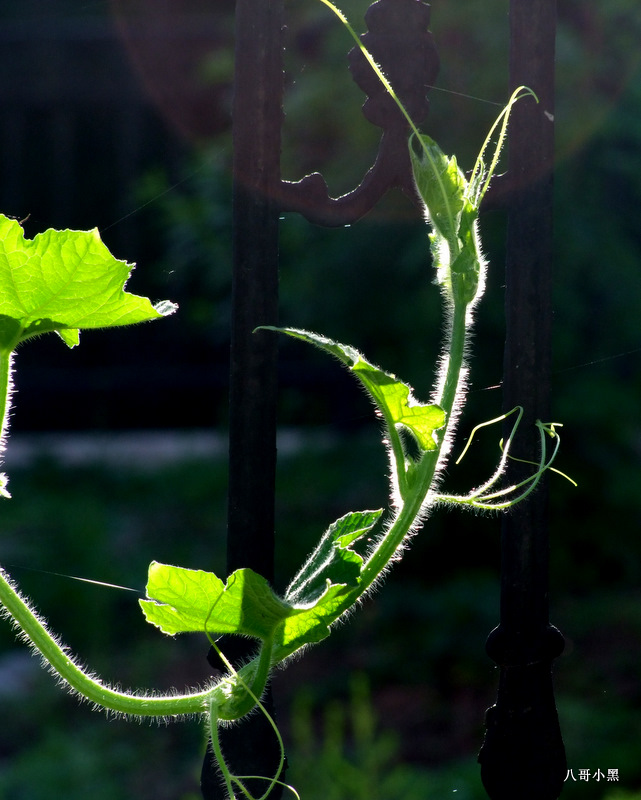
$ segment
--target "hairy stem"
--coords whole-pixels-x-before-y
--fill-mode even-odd
[[[226,762],[220,745],[219,730],[219,719],[216,706],[212,704],[209,709],[210,739],[215,760],[223,778],[227,792],[229,800],[235,800],[235,796],[232,781],[233,776]]]
[[[0,350],[0,460],[6,447],[7,431],[8,433],[12,388],[12,369],[13,351],[10,349]],[[10,495],[6,488],[7,478],[6,474],[0,473],[0,496],[10,499]]]
[[[453,308],[450,332],[449,345],[443,368],[444,376],[435,400],[445,411],[447,415],[447,423],[442,431],[436,431],[440,444],[452,436],[458,404],[462,401],[463,387],[462,375],[467,337],[467,304],[461,303],[455,303]]]
[[[456,303],[454,308],[451,320],[449,347],[444,367],[445,373],[436,401],[446,413],[446,424],[442,431],[437,431],[438,445],[436,450],[426,452],[416,467],[414,490],[399,512],[391,526],[371,554],[363,569],[359,586],[359,594],[367,591],[384,570],[421,514],[437,471],[445,442],[452,438],[456,421],[456,411],[461,399],[463,387],[462,374],[466,343],[467,325],[466,321],[467,305],[463,303]]]
[[[9,616],[13,618],[31,644],[38,650],[56,672],[78,693],[101,708],[130,716],[145,717],[164,717],[197,714],[205,712],[217,691],[217,687],[211,687],[207,690],[181,695],[138,696],[131,693],[118,691],[107,686],[99,680],[84,672],[71,658],[65,648],[60,645],[14,587],[5,572],[0,567],[0,602]]]
[[[11,405],[11,396],[12,384],[11,375],[13,355],[13,351],[9,350],[0,350],[0,417],[1,421],[0,428],[0,452],[4,449],[9,420],[9,413]]]

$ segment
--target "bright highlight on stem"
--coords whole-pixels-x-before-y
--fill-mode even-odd
[[[161,719],[178,716],[187,716],[204,713],[210,700],[215,693],[214,688],[199,692],[194,692],[183,695],[138,695],[113,689],[79,666],[70,656],[67,650],[48,630],[45,624],[22,596],[4,570],[0,568],[0,614],[10,618],[24,639],[41,654],[53,672],[67,684],[68,688],[99,708],[129,717],[153,717]]]

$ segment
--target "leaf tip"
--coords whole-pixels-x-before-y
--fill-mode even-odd
[[[164,317],[169,316],[175,313],[179,308],[178,304],[168,300],[159,301],[153,305],[154,310],[160,315]]]

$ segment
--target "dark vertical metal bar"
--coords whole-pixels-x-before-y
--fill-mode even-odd
[[[538,104],[529,99],[518,104],[511,119],[508,170],[512,183],[512,193],[508,215],[506,278],[506,335],[503,395],[504,410],[508,411],[516,405],[523,405],[525,410],[518,446],[522,454],[536,455],[539,450],[539,436],[534,426],[537,419],[549,420],[552,304],[553,167],[554,151],[554,82],[555,0],[512,0],[510,7],[511,48],[510,59],[511,89],[525,84],[537,92]],[[502,623],[513,632],[535,635],[548,624],[548,593],[547,488],[546,484],[533,497],[503,520],[505,545],[501,613]],[[527,474],[528,467],[520,464],[513,474]]]
[[[276,195],[280,182],[280,137],[282,110],[281,0],[239,0],[236,9],[236,59],[233,116],[234,165],[233,216],[234,270],[232,296],[233,309],[230,378],[230,465],[228,507],[228,571],[249,566],[271,580],[273,574],[275,466],[276,462],[276,383],[277,337],[252,333],[257,325],[278,323],[278,207]]]
[[[506,273],[506,340],[504,364],[504,410],[524,405],[524,418],[512,452],[518,457],[536,461],[540,446],[535,420],[549,421],[550,401],[552,240],[554,132],[554,69],[556,0],[510,0],[510,78],[513,89],[525,84],[537,93],[539,104],[528,98],[516,105],[510,123],[508,175],[509,201]],[[547,489],[545,485],[503,519],[500,625],[490,635],[486,648],[501,670],[497,702],[487,713],[485,741],[479,757],[485,789],[492,800],[555,800],[561,792],[566,774],[565,756],[553,694],[551,663],[563,648],[563,636],[548,623],[548,558]],[[517,482],[531,474],[531,467],[515,461],[510,468],[510,482]]]
[[[277,337],[252,333],[258,325],[278,323],[278,217],[277,190],[280,184],[280,135],[282,119],[282,0],[236,0],[235,75],[233,111],[233,252],[232,325],[230,376],[230,423],[227,558],[228,572],[247,566],[272,581],[274,568],[274,503],[276,456]],[[277,769],[279,753],[274,734],[263,714],[257,714],[222,732],[220,743],[234,773],[272,777]],[[206,758],[202,776],[203,797],[222,799],[225,795],[210,757]],[[252,786],[249,780],[248,786],[256,797],[264,791],[264,781]],[[224,648],[229,658],[240,655],[231,651],[232,644]],[[274,799],[282,793],[276,788],[269,796]]]

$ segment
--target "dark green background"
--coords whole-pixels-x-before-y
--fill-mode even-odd
[[[216,31],[216,44],[182,88],[195,104],[159,100],[156,67],[123,43],[122,31],[160,19],[159,5],[139,3],[5,3],[0,10],[1,54],[0,128],[5,142],[0,193],[4,212],[26,217],[29,235],[48,226],[99,227],[117,256],[138,262],[130,290],[180,301],[182,311],[170,320],[129,331],[83,335],[80,349],[70,352],[54,336],[30,344],[17,355],[15,432],[205,427],[225,433],[230,270],[229,81],[231,62],[230,7],[223,3],[167,3],[188,21],[206,12]],[[641,650],[641,466],[639,310],[641,306],[641,88],[638,49],[641,20],[633,1],[561,2],[558,38],[554,372],[553,419],[564,424],[559,468],[577,480],[578,489],[556,476],[551,481],[551,615],[567,637],[566,653],[555,665],[559,710],[572,769],[620,769],[620,787],[594,780],[568,785],[563,797],[628,800],[641,788],[639,654]],[[274,680],[295,783],[304,798],[482,798],[476,766],[483,715],[496,690],[496,670],[484,653],[485,638],[498,619],[498,520],[452,512],[435,514],[375,598],[330,639]],[[47,459],[10,475],[14,499],[3,504],[1,562],[142,588],[150,559],[224,570],[225,462],[181,463],[155,470],[62,467]],[[415,386],[419,397],[430,391],[441,323],[437,289],[432,284],[425,229],[408,200],[390,196],[364,220],[347,228],[324,231],[288,214],[281,224],[281,321],[349,342]],[[49,676],[29,667],[5,624],[1,631],[0,682],[11,689],[0,697],[0,798],[194,798],[204,736],[196,723],[159,729],[108,721],[61,694]],[[281,352],[281,424],[304,431],[306,447],[280,460],[278,480],[278,588],[282,588],[326,525],[350,509],[380,506],[386,499],[385,461],[371,409],[337,365],[299,344],[285,343]],[[287,5],[288,45],[283,160],[285,178],[320,169],[335,195],[353,188],[374,158],[378,133],[359,113],[363,97],[345,69],[349,37],[320,4],[298,1]],[[206,641],[164,639],[144,625],[133,595],[15,568],[15,576],[75,652],[108,680],[159,688],[205,681]],[[468,169],[498,108],[507,96],[507,1],[433,0],[432,28],[442,65],[425,130]],[[473,351],[471,392],[460,431],[499,413],[502,342],[504,216],[492,212],[481,223],[491,268]],[[114,122],[126,96],[142,112],[140,156],[126,182],[113,181],[122,142]],[[490,431],[447,480],[461,489],[488,475],[499,449]],[[70,162],[51,165],[60,111],[68,112],[75,130]],[[54,58],[63,53],[78,80],[47,81]],[[27,113],[22,137],[12,136],[9,121]],[[361,30],[362,2],[343,9]],[[163,53],[177,75],[181,52]],[[40,104],[23,111],[32,95]]]

